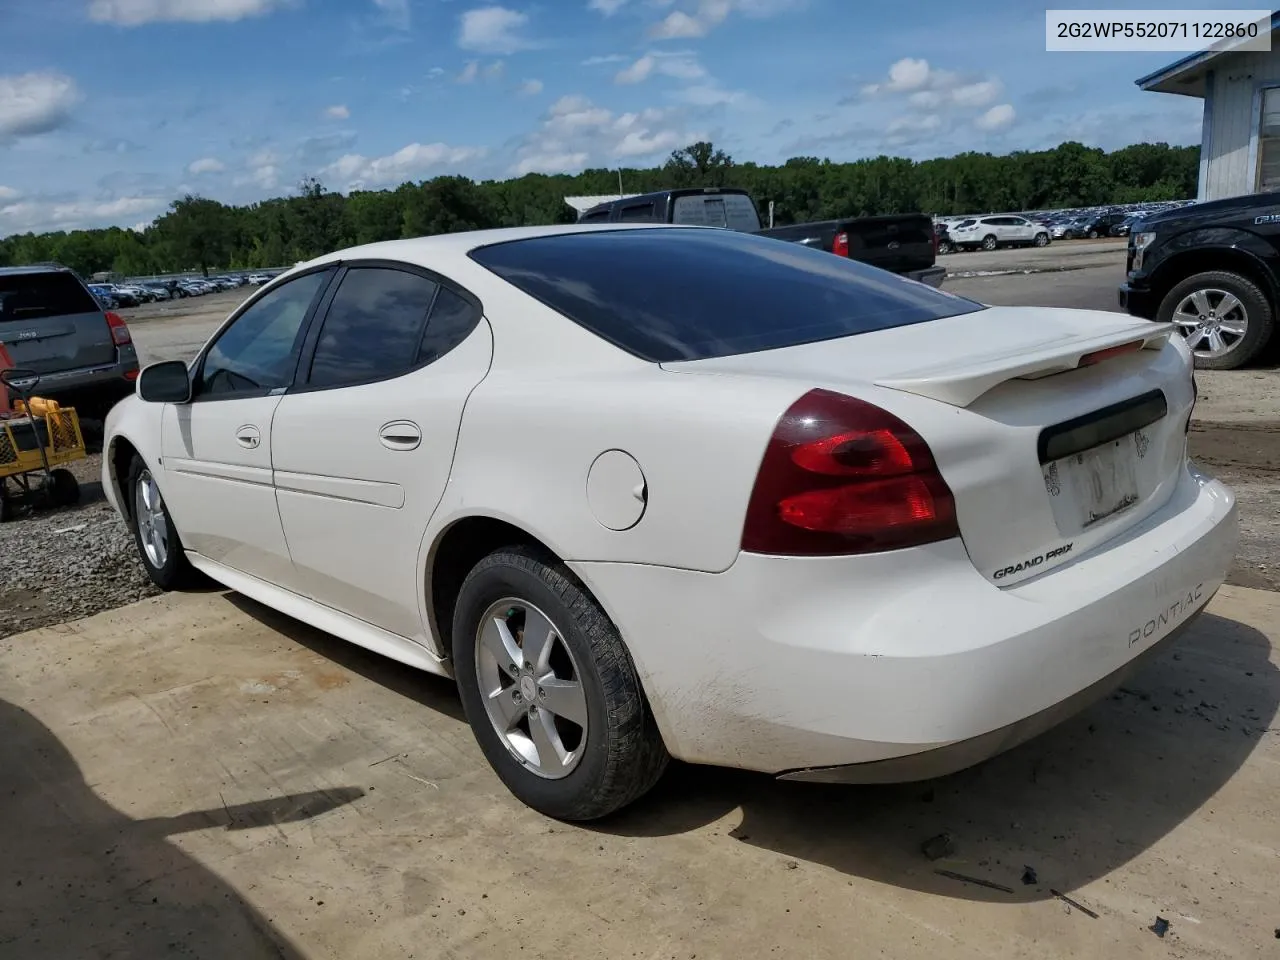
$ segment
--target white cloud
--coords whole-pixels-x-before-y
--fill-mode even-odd
[[[699,0],[692,13],[682,10],[674,10],[651,28],[650,35],[657,39],[699,38],[704,36],[727,19],[732,11],[754,18],[767,18],[803,6],[806,0]],[[670,6],[673,0],[662,0],[653,4],[660,7]]]
[[[894,62],[890,67],[887,81],[868,85],[863,88],[863,93],[870,96],[882,93],[898,93],[919,90],[930,84],[932,70],[927,60],[907,57]]]
[[[327,107],[324,112],[325,117],[329,119],[340,120],[346,120],[350,118],[350,110],[346,105],[338,104]]]
[[[16,233],[103,227],[133,221],[140,217],[153,218],[166,208],[169,200],[154,196],[131,196],[107,200],[82,199],[53,202],[33,199],[0,205],[0,236]]]
[[[21,193],[17,190],[8,186],[0,185],[0,203],[11,203],[21,197]]]
[[[547,112],[540,127],[526,137],[518,149],[516,160],[511,169],[511,174],[577,172],[590,163],[613,163],[623,159],[633,160],[658,156],[698,137],[685,129],[680,112],[653,108],[618,115],[581,95],[571,95],[559,98]]]
[[[279,164],[282,161],[280,155],[273,150],[268,148],[253,154],[247,159],[247,166],[253,169]]]
[[[656,39],[679,39],[698,38],[706,35],[711,27],[701,20],[682,11],[674,11],[652,28],[651,35]]]
[[[541,93],[544,89],[544,85],[542,81],[538,79],[528,79],[522,82],[518,90],[518,94],[522,96],[535,96]]]
[[[621,84],[633,84],[641,82],[649,77],[656,64],[656,58],[650,55],[641,57],[629,66],[618,72],[615,76],[615,82]]]
[[[629,58],[619,54],[610,54],[608,55],[597,55],[589,57],[582,61],[580,65],[589,67],[624,62]]]
[[[1005,103],[994,106],[981,115],[975,122],[976,126],[981,130],[992,131],[1002,130],[1012,125],[1016,116],[1014,108],[1009,104]]]
[[[666,53],[656,51],[645,54],[615,75],[615,82],[621,84],[633,84],[642,82],[655,73],[683,80],[695,80],[706,76],[706,72],[693,54],[688,52]]]
[[[449,146],[443,143],[422,144],[412,143],[387,156],[371,158],[356,154],[344,155],[324,170],[324,174],[344,181],[348,189],[398,185],[407,181],[423,178],[427,173],[441,171],[480,158],[485,151],[478,148]]]
[[[387,22],[393,27],[400,30],[409,30],[411,20],[409,0],[373,0],[374,5],[382,12]]]
[[[53,72],[33,72],[19,75],[0,75],[0,143],[8,139],[47,133],[65,124],[69,118],[71,108],[79,101],[79,93],[74,81],[64,74]]]
[[[694,106],[707,107],[745,103],[748,99],[746,94],[738,91],[727,91],[715,83],[691,85],[675,94],[676,99]]]
[[[276,9],[293,4],[296,0],[90,0],[89,15],[92,20],[126,26],[136,26],[153,22],[193,22],[234,21],[249,17],[262,16]]]
[[[626,4],[627,0],[590,0],[587,4],[588,8],[602,13],[606,17],[611,16]]]
[[[187,168],[187,172],[194,176],[217,173],[223,172],[226,169],[224,164],[218,159],[211,157],[205,157],[192,162]]]
[[[488,6],[467,11],[460,16],[459,47],[476,52],[505,55],[531,46],[530,41],[522,35],[529,17],[523,13],[499,6]]]
[[[956,87],[951,92],[951,100],[959,106],[968,107],[979,107],[987,105],[997,98],[1001,92],[1001,84],[995,80],[986,80]]]
[[[456,76],[456,82],[463,84],[470,84],[482,77],[487,80],[499,80],[505,72],[505,64],[501,59],[482,67],[479,61],[473,60],[467,62],[462,71]]]
[[[894,118],[887,127],[887,133],[890,135],[906,133],[928,133],[937,131],[942,125],[942,118],[935,113],[923,116],[906,115]]]

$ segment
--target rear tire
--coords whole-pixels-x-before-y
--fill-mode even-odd
[[[993,235],[988,235],[983,238],[981,245],[983,250],[988,251],[993,251],[997,249],[998,243],[997,238]]]
[[[59,468],[51,471],[48,483],[47,491],[50,502],[56,507],[64,507],[73,505],[79,502],[81,493],[79,484],[76,478],[70,471],[63,468]]]
[[[152,473],[140,456],[134,456],[130,466],[124,492],[128,498],[130,523],[141,562],[148,576],[156,586],[165,591],[179,589],[192,583],[196,573],[187,559],[178,533]],[[145,485],[154,489],[156,500],[140,492]],[[148,503],[152,506],[146,515],[140,515]],[[162,518],[164,529],[158,529],[157,525]],[[159,542],[163,542],[163,550],[156,549]]]
[[[1173,287],[1161,302],[1157,315],[1158,321],[1175,323],[1192,350],[1196,368],[1220,370],[1238,369],[1259,357],[1272,339],[1275,326],[1273,306],[1265,293],[1248,277],[1229,271],[1207,271],[1189,277]],[[1202,313],[1194,312],[1207,304],[1213,314],[1225,302],[1224,293],[1238,301],[1239,307],[1232,305],[1223,318],[1214,318],[1222,321],[1219,336],[1223,340],[1232,339],[1225,350],[1216,352],[1197,324]],[[1236,337],[1227,331],[1227,325],[1236,330],[1243,322],[1243,333]],[[1205,298],[1197,305],[1198,295]]]
[[[452,629],[454,666],[464,711],[484,755],[509,790],[525,804],[547,816],[570,822],[602,818],[639,798],[659,780],[669,758],[642,689],[634,664],[617,630],[596,601],[562,563],[528,547],[505,547],[482,559],[465,578],[458,597]],[[543,684],[575,697],[573,709],[562,712],[557,697],[546,698]],[[526,635],[526,624],[536,623],[538,632]],[[535,647],[535,637],[549,635],[550,639]],[[537,734],[534,723],[552,724]],[[533,662],[524,662],[526,647]],[[575,712],[583,722],[568,719]]]

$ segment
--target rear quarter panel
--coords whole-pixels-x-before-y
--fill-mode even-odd
[[[672,373],[628,355],[522,294],[484,291],[486,312],[494,331],[494,367],[469,398],[460,429],[454,465],[446,491],[428,529],[423,552],[424,571],[431,544],[453,523],[470,515],[504,519],[538,538],[564,559],[656,564],[708,571],[728,569],[739,551],[745,510],[765,446],[780,415],[803,390],[792,383],[737,377],[692,377]],[[587,499],[587,477],[596,457],[609,450],[624,450],[636,460],[644,474],[646,502],[642,519],[625,531],[610,530],[598,520]]]

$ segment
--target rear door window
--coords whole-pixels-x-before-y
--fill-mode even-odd
[[[395,377],[407,372],[415,366],[427,317],[438,288],[438,283],[417,273],[382,267],[353,267],[346,272],[325,316],[316,345],[307,384],[314,388],[341,386]]]
[[[653,202],[630,205],[621,208],[618,218],[620,222],[652,222],[655,217],[655,208]]]
[[[28,273],[0,274],[0,323],[32,321],[52,317],[98,312],[102,309],[85,287],[70,272],[52,271],[45,273]]]
[[[760,222],[752,200],[744,194],[728,193],[709,195],[686,195],[677,197],[673,204],[672,223],[684,225],[712,226],[747,232],[754,232],[760,230]]]
[[[654,362],[693,360],[780,348],[935,320],[985,309],[979,304],[849,259],[783,241],[733,231],[671,228],[562,234],[496,244],[472,250],[470,257],[519,289],[607,341],[640,358]]]

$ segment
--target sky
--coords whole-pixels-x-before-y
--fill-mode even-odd
[[[453,172],[480,179],[658,164],[674,149],[707,138],[739,160],[773,164],[801,154],[845,161],[884,153],[920,159],[971,150],[1042,149],[1071,138],[1108,149],[1139,141],[1200,142],[1201,101],[1139,91],[1133,80],[1179,58],[1177,53],[1046,53],[1044,6],[1021,0],[867,2],[863,0],[0,0],[0,234],[116,225],[141,228],[188,192],[238,205],[293,192],[302,178],[314,175],[330,190],[376,189]],[[1228,8],[1233,3],[1198,0],[1197,8]],[[1131,9],[1158,5],[1126,0]]]

